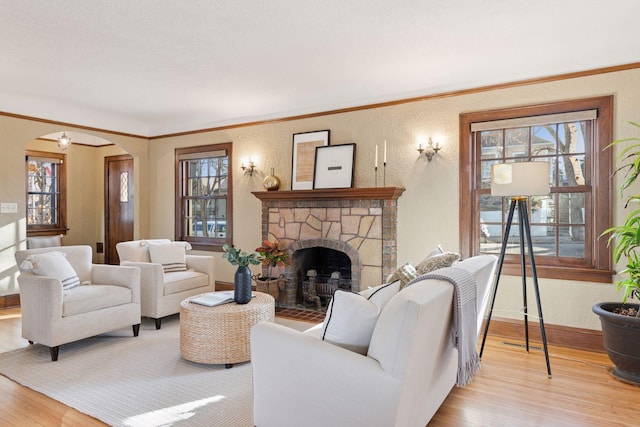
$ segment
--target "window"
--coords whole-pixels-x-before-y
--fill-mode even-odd
[[[490,171],[493,164],[523,161],[544,161],[550,163],[550,196],[529,197],[528,204],[532,238],[539,277],[609,282],[613,273],[611,255],[605,238],[598,238],[611,222],[610,176],[612,171],[611,149],[604,149],[612,141],[612,96],[460,115],[461,137],[460,157],[461,173],[460,214],[461,250],[465,256],[486,253],[499,254],[511,198],[490,196]],[[516,216],[509,237],[503,270],[505,274],[520,275],[519,237]]]
[[[189,241],[194,249],[207,250],[221,250],[222,245],[232,243],[232,220],[231,143],[225,143],[199,147],[176,149],[176,240]]]
[[[66,155],[62,154],[33,151],[26,151],[26,186],[27,192],[26,199],[27,236],[50,235],[66,233],[66,174],[65,165]]]

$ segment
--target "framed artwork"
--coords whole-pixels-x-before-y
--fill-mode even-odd
[[[353,187],[354,175],[355,147],[354,143],[329,146],[320,146],[316,148],[313,189],[349,188]]]
[[[293,134],[293,149],[292,168],[291,189],[296,190],[313,189],[314,170],[316,151],[316,147],[328,146],[330,142],[330,130],[323,130],[310,132]]]

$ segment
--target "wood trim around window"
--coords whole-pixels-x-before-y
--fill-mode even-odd
[[[612,224],[612,185],[610,177],[612,169],[612,149],[603,149],[613,140],[613,96],[597,97],[526,106],[460,114],[459,118],[460,134],[459,159],[460,169],[459,205],[460,247],[461,255],[466,258],[474,255],[479,244],[474,232],[473,221],[478,215],[473,197],[474,173],[476,169],[471,127],[471,123],[592,109],[597,110],[595,149],[591,157],[593,196],[592,225],[593,240],[585,243],[585,256],[592,266],[588,268],[576,266],[558,265],[552,262],[546,264],[537,258],[536,265],[538,277],[572,280],[611,283],[614,274],[611,250],[607,245],[607,239],[597,237]],[[505,258],[503,274],[520,276],[520,263]],[[592,246],[591,254],[587,251]]]
[[[66,234],[68,230],[67,225],[67,175],[66,154],[40,151],[30,150],[25,150],[25,173],[24,177],[25,187],[25,215],[27,214],[28,202],[28,187],[27,183],[28,177],[28,172],[27,161],[28,157],[41,157],[61,160],[63,165],[59,170],[59,174],[60,194],[58,202],[58,227],[53,227],[46,225],[26,225],[26,231],[27,237],[40,236],[49,236],[61,234]]]
[[[232,142],[215,144],[175,149],[175,235],[175,240],[184,240],[189,242],[194,250],[212,251],[221,252],[224,243],[214,242],[203,241],[198,238],[185,238],[182,234],[182,205],[181,201],[182,187],[182,183],[180,173],[180,165],[179,154],[185,154],[196,153],[220,150],[226,150],[228,159],[228,184],[227,207],[227,230],[225,242],[231,246],[233,241],[233,169]]]

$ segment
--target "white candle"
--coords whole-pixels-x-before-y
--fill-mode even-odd
[[[387,143],[385,139],[384,144],[383,158],[383,162],[386,166],[387,158]]]
[[[375,168],[379,167],[378,166],[378,145],[376,145],[375,150]]]

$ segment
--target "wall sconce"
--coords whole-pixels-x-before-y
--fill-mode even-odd
[[[436,142],[434,146],[434,144],[431,137],[429,137],[426,148],[423,148],[423,144],[419,144],[419,148],[416,150],[420,153],[418,154],[421,155],[424,153],[428,160],[429,161],[431,161],[433,157],[442,147],[440,147],[439,143]]]
[[[256,164],[251,160],[249,160],[249,164],[247,165],[244,164],[244,162],[242,163],[241,168],[245,174],[249,173],[249,176],[252,176],[253,172],[256,167]]]
[[[71,144],[71,140],[69,136],[68,137],[64,131],[63,134],[57,139],[59,148],[63,150],[66,150]]]

